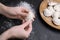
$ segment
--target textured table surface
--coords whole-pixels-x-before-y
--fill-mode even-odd
[[[22,0],[27,2],[29,2],[27,3],[33,4],[34,7],[36,11],[36,18],[34,22],[33,23],[33,29],[30,36],[27,40],[60,40],[60,31],[53,28],[52,28],[43,21],[39,14],[39,6],[42,1],[43,0]],[[3,19],[0,17],[2,20],[1,19],[0,22],[3,23],[2,21]],[[13,0],[9,0],[11,1]],[[11,20],[10,18],[9,20]],[[14,22],[13,23],[14,25]],[[9,26],[9,25],[8,24],[8,26]],[[1,30],[2,30],[2,29],[1,28]]]

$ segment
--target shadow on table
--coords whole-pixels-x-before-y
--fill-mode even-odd
[[[22,40],[24,39],[13,38],[11,38],[9,39],[7,40]]]

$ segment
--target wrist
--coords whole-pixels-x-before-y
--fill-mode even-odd
[[[4,12],[7,8],[7,6],[6,6],[1,3],[0,4],[0,14],[4,13]]]
[[[5,32],[0,36],[1,40],[6,40],[10,38],[11,36],[10,32],[7,31]]]

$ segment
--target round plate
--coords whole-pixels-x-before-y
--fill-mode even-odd
[[[45,1],[42,1],[41,5],[40,3],[39,11],[42,18],[46,23],[52,27],[57,29],[60,30],[60,25],[58,26],[54,24],[53,25],[52,18],[50,17],[45,17],[43,13],[44,9],[47,8],[48,4],[47,0],[43,0]],[[54,3],[55,2],[60,2],[60,0],[53,0]],[[52,1],[52,0],[51,0],[51,1]]]

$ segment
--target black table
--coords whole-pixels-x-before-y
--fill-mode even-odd
[[[39,5],[40,5],[40,3],[42,2],[42,0],[22,0],[22,1],[25,1],[31,4],[33,4],[34,7],[36,12],[36,18],[35,21],[33,22],[33,29],[30,36],[27,40],[60,40],[60,31],[49,26],[49,25],[48,25],[42,20],[42,18],[40,17],[40,14],[39,14]],[[9,20],[11,20],[10,18]],[[12,1],[12,0],[11,0]],[[21,1],[21,0],[20,1]],[[1,17],[0,18],[1,18]],[[1,21],[1,20],[0,21]]]

